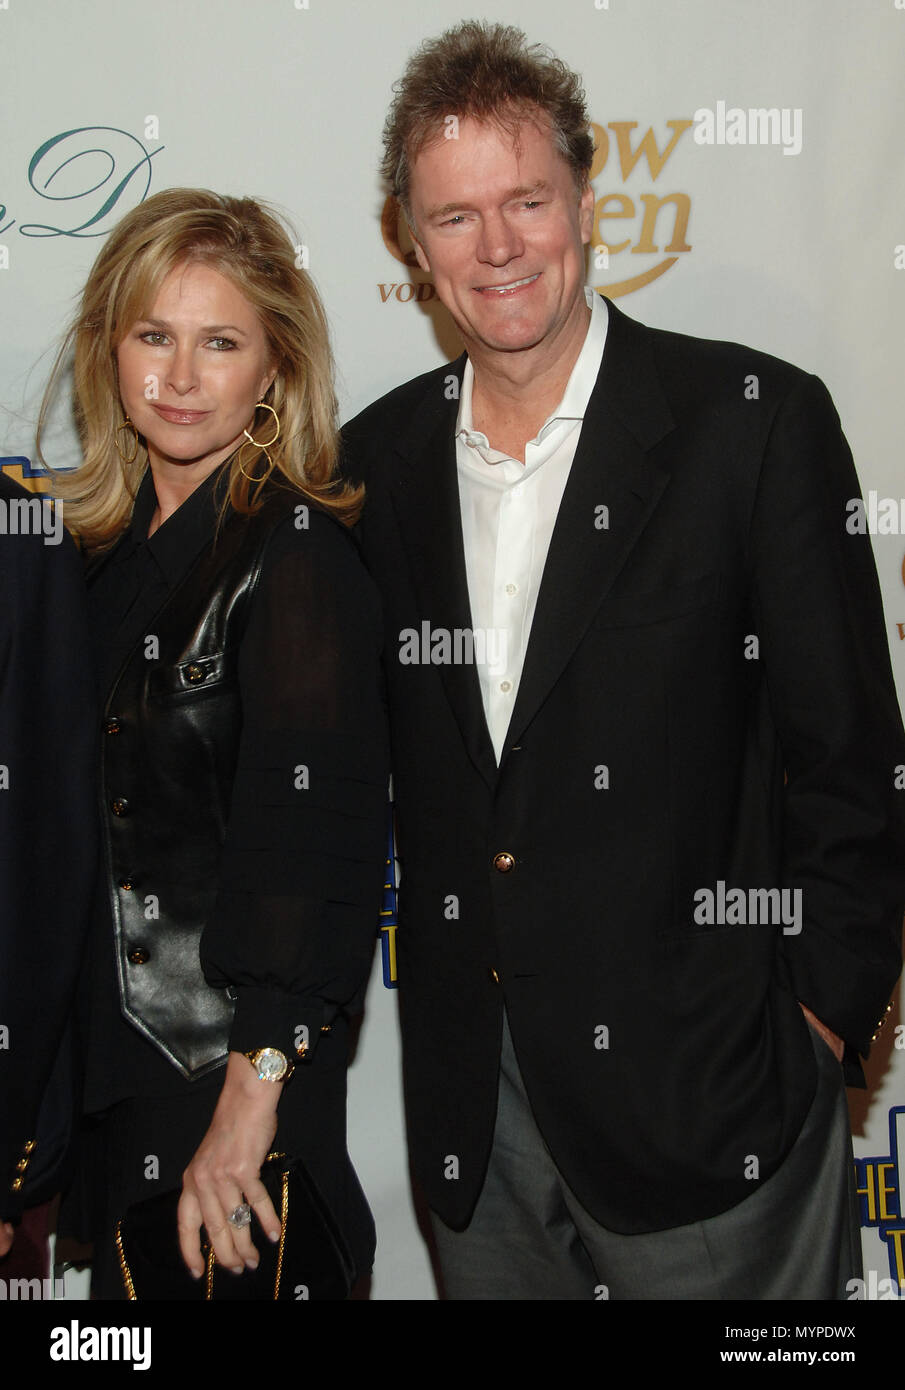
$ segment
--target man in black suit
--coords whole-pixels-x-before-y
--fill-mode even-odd
[[[747,348],[646,329],[583,288],[593,211],[587,110],[577,77],[514,30],[468,22],[422,48],[409,64],[385,129],[385,171],[406,212],[419,258],[461,331],[468,357],[406,384],[363,412],[344,431],[347,466],[369,489],[361,531],[365,559],[383,591],[401,880],[398,961],[409,1131],[414,1167],[431,1207],[447,1292],[453,1298],[841,1298],[860,1265],[841,1063],[856,1077],[898,976],[905,883],[903,812],[894,777],[905,756],[870,542],[844,525],[858,481],[828,393],[814,376]]]
[[[85,937],[88,903],[96,865],[94,700],[88,644],[85,592],[77,550],[62,525],[62,512],[0,472],[0,1279],[46,1276],[46,1224],[48,1199],[59,1189],[72,1118],[75,1085],[73,1060],[64,1038]],[[15,1230],[25,1218],[24,1236]]]

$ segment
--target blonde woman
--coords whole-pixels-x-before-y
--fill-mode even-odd
[[[348,1022],[364,989],[376,928],[385,849],[387,750],[379,686],[379,623],[376,596],[348,532],[362,504],[361,494],[337,482],[332,366],[325,318],[315,290],[276,217],[256,202],[194,190],[169,190],[140,205],[112,232],[91,272],[75,327],[75,407],[85,455],[81,469],[58,480],[67,516],[87,552],[92,632],[103,712],[100,740],[100,815],[104,850],[85,1003],[86,1113],[78,1183],[68,1205],[71,1223],[95,1244],[92,1291],[97,1298],[125,1296],[114,1238],[117,1221],[138,1201],[182,1184],[178,1223],[181,1255],[196,1278],[204,1270],[199,1232],[203,1224],[220,1265],[240,1275],[260,1261],[251,1233],[276,1239],[281,1225],[259,1173],[273,1146],[305,1162],[359,1275],[369,1270],[375,1242],[371,1217],[345,1150],[345,1104]]]

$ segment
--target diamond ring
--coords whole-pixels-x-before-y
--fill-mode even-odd
[[[230,1225],[238,1229],[242,1228],[250,1224],[251,1220],[251,1209],[248,1203],[243,1203],[238,1206],[228,1215],[227,1220]]]

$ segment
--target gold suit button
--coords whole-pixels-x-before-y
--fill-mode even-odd
[[[144,965],[150,958],[150,954],[146,948],[139,946],[129,951],[127,958],[129,962],[135,965]]]
[[[890,1001],[881,1017],[878,1021],[876,1026],[876,1030],[871,1037],[871,1042],[877,1041],[883,1026],[893,1006],[892,1000]]]
[[[129,803],[127,799],[119,797],[111,801],[110,808],[112,814],[118,817],[123,817],[127,815],[129,811]]]
[[[190,683],[197,683],[205,679],[205,674],[201,667],[196,664],[191,664],[186,669],[185,675]]]
[[[105,734],[114,735],[119,733],[122,727],[119,718],[115,716],[111,716],[105,720],[104,727]]]
[[[493,865],[498,872],[503,873],[509,873],[515,866],[515,857],[509,852],[504,851],[496,854],[493,860]]]

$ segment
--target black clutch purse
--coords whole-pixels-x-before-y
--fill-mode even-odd
[[[270,1154],[261,1169],[261,1179],[281,1220],[279,1243],[270,1242],[252,1209],[250,1232],[261,1261],[256,1269],[237,1275],[219,1265],[209,1242],[202,1245],[206,1271],[200,1280],[193,1279],[183,1261],[178,1242],[177,1209],[182,1189],[175,1189],[134,1204],[116,1225],[115,1240],[125,1292],[130,1300],[186,1301],[269,1300],[346,1300],[356,1273],[342,1234],[302,1162],[289,1160],[282,1154]]]

